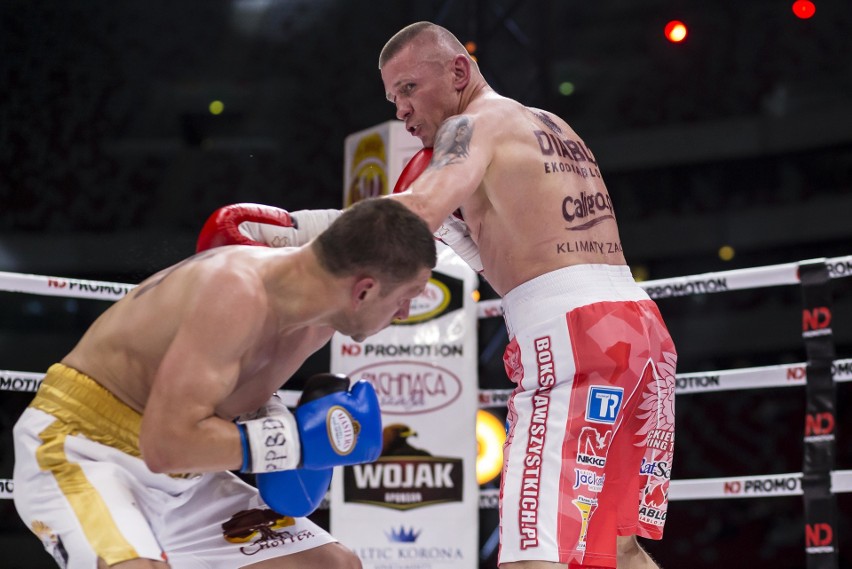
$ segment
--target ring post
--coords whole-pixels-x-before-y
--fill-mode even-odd
[[[836,388],[832,372],[832,363],[835,358],[835,347],[831,325],[832,307],[829,271],[824,258],[799,263],[799,274],[802,290],[803,305],[802,334],[807,356],[806,375],[806,407],[802,485],[804,502],[807,569],[837,569],[839,556],[835,534],[837,514],[837,502],[831,486],[831,474],[835,467]]]

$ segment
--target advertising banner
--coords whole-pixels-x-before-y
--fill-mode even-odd
[[[478,286],[478,276],[454,252],[438,241],[439,260],[424,293],[414,301],[408,318],[359,343],[338,334],[331,341],[331,371],[370,381],[378,392],[383,418],[383,447],[380,459],[370,464],[335,468],[330,495],[330,528],[333,535],[358,555],[366,569],[474,569],[478,566],[479,500],[476,476],[476,415],[478,407],[477,344],[477,311],[473,295]],[[344,208],[364,198],[390,194],[405,165],[422,145],[406,131],[401,121],[391,121],[346,137],[345,148]]]
[[[476,310],[473,294],[478,282],[475,273],[447,247],[440,244],[439,263],[424,293],[414,301],[409,319],[359,343],[337,334],[332,340],[331,370],[358,379],[366,379],[375,386],[381,404],[383,420],[383,451],[375,463],[335,469],[330,498],[331,533],[358,554],[367,569],[474,569],[478,563],[478,490],[475,469],[477,455],[475,421],[478,404]]]
[[[347,136],[344,143],[344,183],[343,206],[345,208],[362,199],[390,194],[403,169],[413,155],[422,148],[421,142],[405,130],[404,123],[395,120],[386,122]]]

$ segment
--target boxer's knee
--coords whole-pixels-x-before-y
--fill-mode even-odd
[[[342,569],[363,569],[361,560],[355,553],[345,546],[339,543],[333,543],[326,546],[329,550],[328,554],[331,562],[327,567],[332,567]]]
[[[659,569],[659,567],[650,556],[640,545],[635,535],[628,536],[617,536],[617,565],[618,569]]]

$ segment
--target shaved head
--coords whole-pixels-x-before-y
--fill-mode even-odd
[[[469,58],[469,54],[464,46],[450,31],[443,27],[426,21],[422,21],[407,26],[395,34],[385,45],[380,54],[378,66],[380,70],[391,59],[406,47],[410,45],[415,45],[419,47],[418,54],[422,60],[430,60],[443,61],[457,54],[463,54]]]

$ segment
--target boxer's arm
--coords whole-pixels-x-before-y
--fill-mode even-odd
[[[436,231],[450,215],[471,197],[482,181],[494,151],[494,138],[481,118],[470,115],[457,115],[444,122],[437,132],[432,159],[426,169],[406,191],[392,195],[391,199],[397,199],[424,218],[432,231]]]
[[[239,376],[241,359],[256,341],[266,313],[266,307],[250,277],[222,271],[200,280],[201,284],[188,295],[188,305],[180,308],[180,324],[155,375],[143,414],[140,436],[141,456],[152,471],[174,473],[234,470],[240,468],[243,458],[239,432],[235,423],[216,416],[216,409],[234,390]]]
[[[435,237],[451,247],[470,267],[478,273],[482,273],[483,267],[479,252],[478,245],[473,241],[466,223],[454,213],[446,217],[438,229],[433,233]],[[433,154],[433,148],[424,148],[419,151],[408,161],[395,185],[392,193],[396,194],[406,191],[426,169],[431,161]]]

